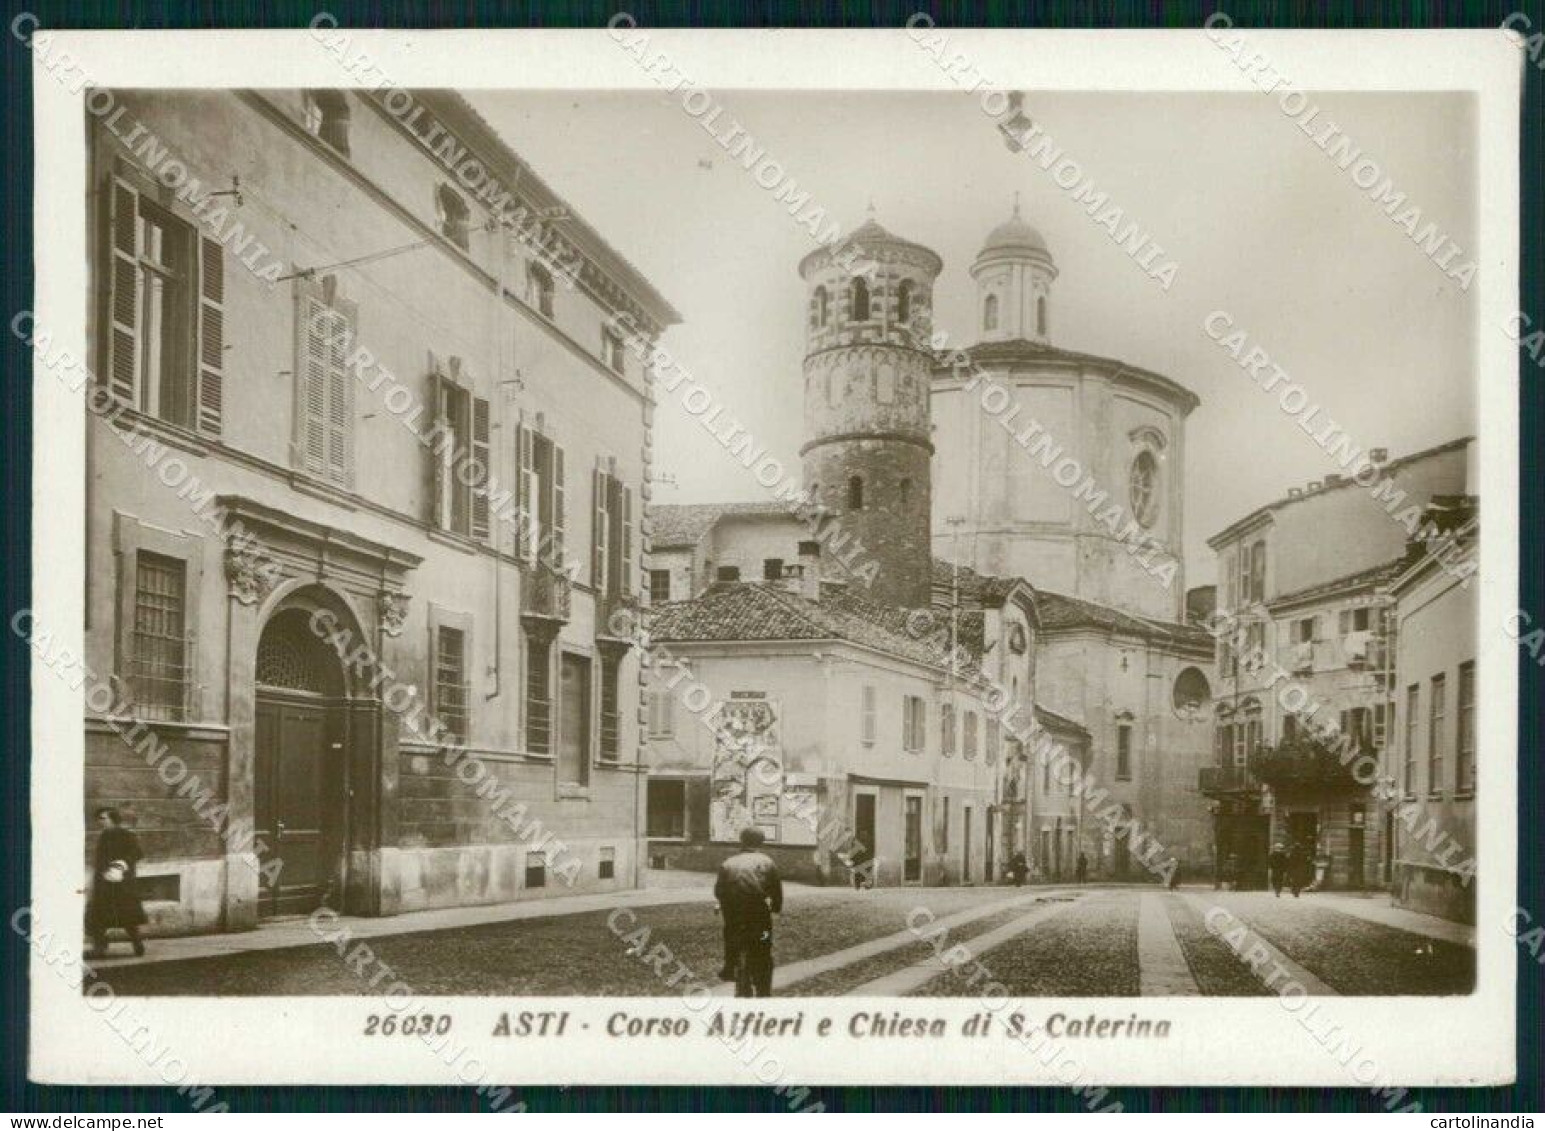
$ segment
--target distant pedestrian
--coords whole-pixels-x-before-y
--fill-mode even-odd
[[[1238,855],[1232,853],[1226,858],[1223,875],[1225,887],[1230,890],[1239,891],[1240,860]]]
[[[714,890],[724,922],[725,955],[721,978],[736,980],[736,997],[770,997],[773,969],[772,940],[773,915],[781,915],[783,898],[782,884],[775,862],[759,849],[766,839],[757,828],[745,828],[738,837],[743,850],[727,859],[720,866]]]
[[[856,843],[849,856],[850,880],[855,891],[874,887],[874,873],[873,854],[867,846],[861,843]]]
[[[1027,860],[1023,852],[1015,852],[1009,862],[1008,869],[1012,880],[1015,886],[1022,886],[1029,869]]]
[[[1287,870],[1289,886],[1295,898],[1299,897],[1301,890],[1308,886],[1312,862],[1308,848],[1301,842],[1296,841],[1289,855]]]
[[[1268,856],[1268,865],[1270,876],[1270,883],[1275,896],[1279,898],[1283,887],[1287,879],[1287,874],[1290,864],[1290,858],[1286,848],[1281,841],[1274,843]]]
[[[126,931],[136,957],[144,955],[145,949],[138,930],[147,920],[137,890],[137,865],[143,856],[136,837],[123,823],[120,812],[116,808],[105,807],[97,810],[95,815],[101,830],[95,848],[92,888],[87,913],[87,932],[93,941],[92,957],[104,957],[109,944],[108,931],[116,928]]]
[[[1086,854],[1081,851],[1077,858],[1075,869],[1075,877],[1077,885],[1082,885],[1086,883],[1088,874],[1088,859]]]

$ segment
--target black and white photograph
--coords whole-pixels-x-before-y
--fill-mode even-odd
[[[1056,1083],[1105,1108],[1103,1084],[1318,1084],[1374,1090],[1380,1110],[1411,1110],[1407,1086],[1512,1080],[1514,970],[1535,920],[1514,898],[1517,658],[1536,625],[1517,600],[1517,352],[1545,339],[1516,294],[1518,36],[1492,31],[1328,37],[1247,30],[1221,11],[1187,33],[966,32],[920,12],[886,31],[750,33],[652,29],[625,11],[587,32],[403,33],[352,30],[327,12],[289,32],[26,34],[39,123],[38,302],[11,322],[34,356],[35,600],[10,620],[33,663],[34,902],[11,922],[32,944],[34,1076],[56,1082],[165,1083],[212,1107],[223,1083],[460,1083],[511,1110],[521,1082],[763,1084],[799,1110],[814,1083]]]

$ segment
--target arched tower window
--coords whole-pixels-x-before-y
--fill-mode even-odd
[[[1151,452],[1144,450],[1138,453],[1131,466],[1129,477],[1130,504],[1135,518],[1145,528],[1153,526],[1158,510],[1158,464]]]
[[[902,478],[899,484],[899,505],[904,512],[910,508],[910,502],[912,482],[909,478]]]
[[[870,298],[869,291],[866,281],[862,278],[853,278],[851,286],[852,310],[851,316],[853,321],[868,321],[870,317]]]
[[[1045,295],[1042,295],[1037,297],[1037,332],[1039,336],[1044,337],[1047,335],[1047,303]]]
[[[909,279],[903,279],[899,285],[897,293],[897,310],[896,315],[897,321],[904,323],[910,321],[911,315],[913,288],[913,282]]]
[[[998,328],[999,316],[999,302],[996,295],[989,294],[984,300],[983,309],[983,328],[987,331],[993,331]]]
[[[864,506],[864,483],[861,476],[854,475],[849,478],[847,490],[847,505],[849,510],[861,510]]]
[[[818,286],[814,292],[813,328],[821,328],[827,326],[829,313],[829,299],[827,289],[823,286]]]

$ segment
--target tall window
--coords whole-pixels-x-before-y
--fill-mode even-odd
[[[1475,663],[1471,661],[1461,665],[1459,669],[1458,698],[1458,740],[1456,750],[1456,791],[1467,793],[1473,791],[1475,786]]]
[[[1441,792],[1444,782],[1446,711],[1446,678],[1443,673],[1431,678],[1429,710],[1428,757],[1428,792],[1433,793]]]
[[[1045,295],[1037,296],[1036,304],[1037,318],[1037,332],[1039,337],[1044,337],[1048,334],[1047,301]]]
[[[1123,721],[1116,725],[1116,768],[1115,775],[1118,780],[1130,780],[1132,775],[1132,744],[1133,726],[1131,722]]]
[[[552,750],[552,706],[550,665],[551,661],[551,645],[545,637],[530,636],[527,640],[527,656],[525,698],[526,740],[527,752],[535,754],[550,754]]]
[[[850,511],[862,510],[864,506],[864,482],[862,477],[854,475],[849,478],[847,488],[847,506]]]
[[[812,311],[812,328],[823,328],[828,324],[829,316],[829,295],[824,286],[818,286],[814,293]]]
[[[898,503],[900,510],[904,513],[910,509],[912,482],[910,478],[902,478],[898,485]]]
[[[851,320],[859,322],[867,321],[871,318],[870,307],[870,296],[867,282],[859,276],[851,281]]]
[[[621,719],[619,707],[620,658],[614,655],[603,654],[600,659],[600,695],[599,756],[602,761],[615,761],[619,758],[621,729]]]
[[[453,360],[448,372],[438,370],[431,375],[432,402],[436,415],[429,450],[433,468],[433,522],[439,529],[485,541],[491,534],[488,491],[490,462],[489,448],[491,427],[488,401],[476,397],[460,381],[459,365]]]
[[[671,572],[667,569],[650,569],[649,574],[649,586],[650,600],[653,605],[671,601]]]
[[[1142,526],[1151,527],[1157,517],[1158,505],[1158,465],[1151,451],[1143,450],[1134,459],[1129,472],[1129,494],[1133,515]]]
[[[1001,721],[994,715],[988,715],[985,731],[985,758],[988,764],[994,764],[997,759],[1001,744]]]
[[[964,713],[963,724],[963,735],[962,742],[963,754],[966,759],[975,759],[977,754],[978,736],[978,716],[976,712],[968,710]]]
[[[867,745],[872,745],[876,741],[877,729],[876,689],[874,685],[861,685],[861,741]]]
[[[469,207],[461,195],[447,185],[440,185],[435,196],[437,227],[440,233],[463,250],[469,250],[470,212]]]
[[[434,709],[436,717],[452,737],[465,743],[468,733],[467,722],[469,697],[466,676],[465,634],[459,629],[441,625],[436,628],[434,679]]]
[[[926,703],[921,697],[908,695],[903,697],[903,749],[910,753],[919,753],[925,748],[926,722]]]
[[[1403,783],[1403,791],[1408,795],[1414,794],[1416,787],[1417,744],[1419,732],[1420,688],[1419,684],[1410,684],[1407,690],[1405,709]]]
[[[129,667],[129,678],[137,715],[147,719],[181,720],[187,718],[190,678],[191,641],[187,638],[186,619],[185,562],[144,551],[135,553],[136,566],[133,641]]]
[[[1237,764],[1247,767],[1250,760],[1260,748],[1263,736],[1262,710],[1258,701],[1250,698],[1244,705],[1244,721],[1241,727],[1243,734],[1243,758]]]
[[[345,363],[350,343],[356,334],[356,306],[338,298],[331,287],[302,285],[298,299],[299,319],[296,368],[299,436],[296,450],[301,465],[308,473],[345,487],[352,486],[354,466],[354,385]]]
[[[1266,550],[1264,541],[1257,541],[1252,545],[1250,560],[1250,599],[1257,602],[1264,601],[1265,597]]]
[[[941,708],[941,755],[948,757],[954,755],[956,746],[955,706],[951,703],[942,703]]]
[[[528,268],[528,299],[545,317],[552,318],[554,309],[554,280],[552,274],[541,264],[531,263]]]
[[[633,593],[633,528],[632,491],[609,471],[597,468],[593,477],[593,530],[592,581],[599,592],[615,597]]]
[[[896,318],[898,322],[905,323],[910,321],[912,314],[912,302],[914,285],[911,279],[904,279],[898,284],[897,297]]]
[[[542,432],[542,420],[539,414],[534,426],[522,425],[517,428],[517,464],[518,544],[520,556],[528,560],[545,562],[552,570],[562,570],[564,563],[565,514],[565,461],[563,449]]]
[[[140,411],[179,426],[219,435],[222,422],[224,349],[223,247],[147,199],[130,182],[115,178],[110,182],[105,263],[105,354],[98,376],[116,399]]]
[[[308,131],[342,155],[349,156],[349,143],[348,136],[350,117],[349,105],[343,92],[335,90],[311,90],[304,93],[305,124]]]
[[[996,295],[990,294],[985,297],[983,305],[983,329],[987,331],[993,331],[998,328],[999,320],[999,301]]]

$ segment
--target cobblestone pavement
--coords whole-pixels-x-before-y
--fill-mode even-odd
[[[775,934],[779,994],[975,996],[989,977],[1017,996],[1270,995],[1295,981],[1313,993],[1352,995],[1467,994],[1475,980],[1475,953],[1452,923],[1389,908],[1383,896],[1360,902],[1331,896],[1275,899],[1272,895],[1111,885],[1083,888],[803,889],[790,896]],[[356,950],[365,937],[342,942],[304,936],[291,945],[160,961],[102,963],[97,976],[124,995],[368,995],[378,992],[381,966],[419,995],[673,995],[696,983],[719,992],[720,922],[704,893],[684,889],[679,900],[534,915],[425,929],[423,920],[396,934],[373,920],[367,961]],[[939,928],[933,939],[921,938],[912,926]]]

